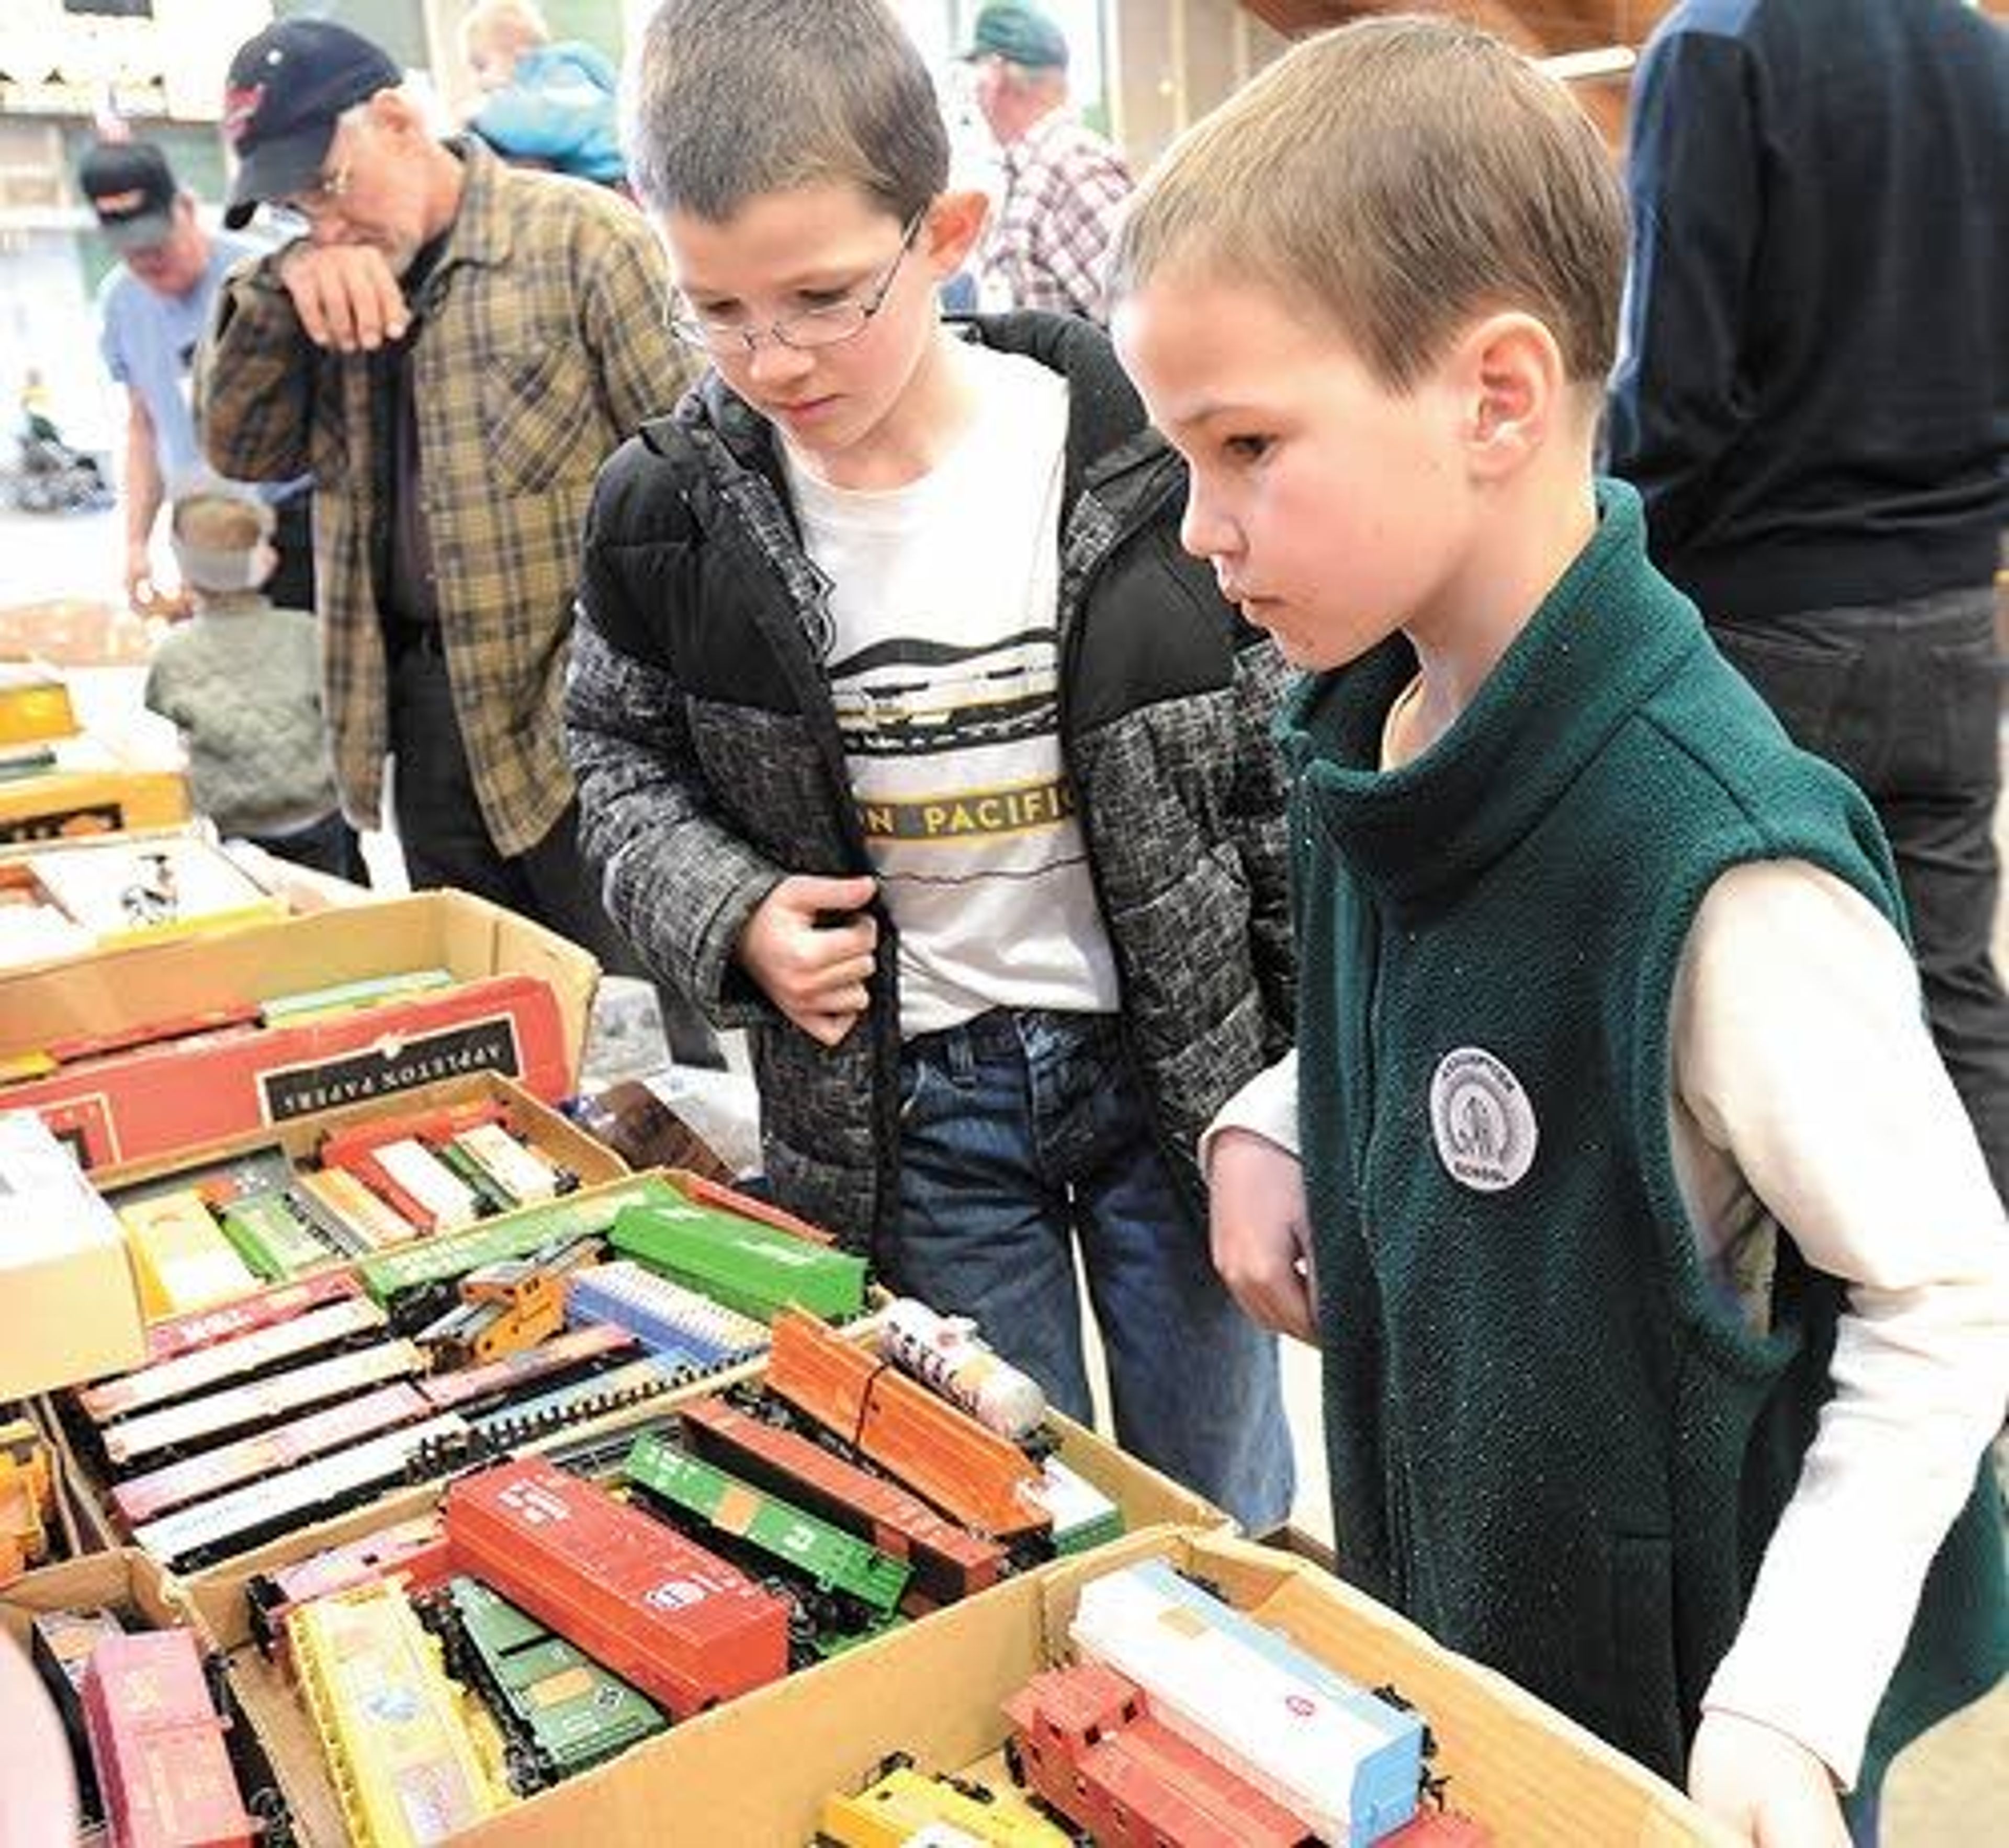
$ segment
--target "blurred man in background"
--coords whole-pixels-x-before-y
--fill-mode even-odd
[[[998,145],[1003,177],[1002,191],[978,257],[978,306],[988,312],[1013,308],[1069,312],[1099,321],[1104,318],[1104,271],[1118,210],[1132,188],[1130,175],[1114,148],[1067,108],[1068,48],[1059,27],[1034,6],[991,3],[978,12],[965,59],[974,66],[976,101]]]
[[[208,230],[198,221],[194,198],[179,186],[161,149],[149,142],[98,142],[83,158],[78,181],[120,264],[106,278],[99,296],[101,352],[113,378],[126,388],[129,412],[122,493],[126,533],[125,583],[129,602],[142,612],[181,613],[185,606],[179,592],[155,580],[152,540],[161,508],[182,482],[203,473],[190,399],[193,359],[225,275],[234,264],[260,253],[266,246],[247,237]],[[274,542],[280,558],[272,594],[288,607],[313,608],[314,584],[307,482],[303,477],[272,484],[264,494],[279,518]]]

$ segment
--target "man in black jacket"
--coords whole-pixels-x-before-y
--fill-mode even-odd
[[[1795,740],[1846,769],[1873,800],[1897,859],[1936,1039],[1985,1147],[1998,1188],[2009,1193],[2009,1007],[1990,954],[1999,869],[1991,834],[2000,778],[1993,580],[2009,496],[2009,33],[1960,0],[1688,0],[1670,12],[1649,44],[1636,82],[1630,146],[1635,243],[1627,336],[1610,405],[1610,466],[1644,494],[1655,562],[1707,611],[1719,645],[1771,703]]]

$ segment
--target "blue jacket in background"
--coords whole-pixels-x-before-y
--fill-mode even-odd
[[[470,121],[469,127],[506,160],[535,162],[561,173],[609,184],[622,180],[625,170],[617,129],[617,73],[609,58],[583,41],[569,41],[534,48],[518,56],[512,83],[493,94]]]

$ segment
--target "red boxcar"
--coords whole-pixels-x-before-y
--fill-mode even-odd
[[[93,1763],[114,1848],[232,1848],[252,1843],[259,1827],[245,1810],[223,1740],[227,1722],[216,1713],[205,1679],[199,1646],[186,1630],[106,1636],[94,1646],[84,1672],[82,1697]]]
[[[516,1460],[454,1482],[445,1497],[446,1524],[453,1567],[478,1577],[616,1673],[661,1701],[679,1719],[781,1676],[787,1671],[789,1605],[670,1528],[539,1458]]]

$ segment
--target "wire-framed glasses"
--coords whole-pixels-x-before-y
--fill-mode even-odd
[[[340,205],[351,190],[355,161],[352,154],[331,172],[321,172],[306,189],[271,203],[270,216],[280,225],[304,228],[310,225]]]
[[[694,313],[679,295],[670,297],[665,320],[671,333],[683,343],[721,357],[736,356],[742,348],[750,356],[764,339],[795,350],[812,350],[840,344],[861,334],[884,305],[925,216],[925,208],[914,214],[904,228],[898,250],[877,281],[857,293],[776,319],[764,327],[740,320],[709,318]]]

